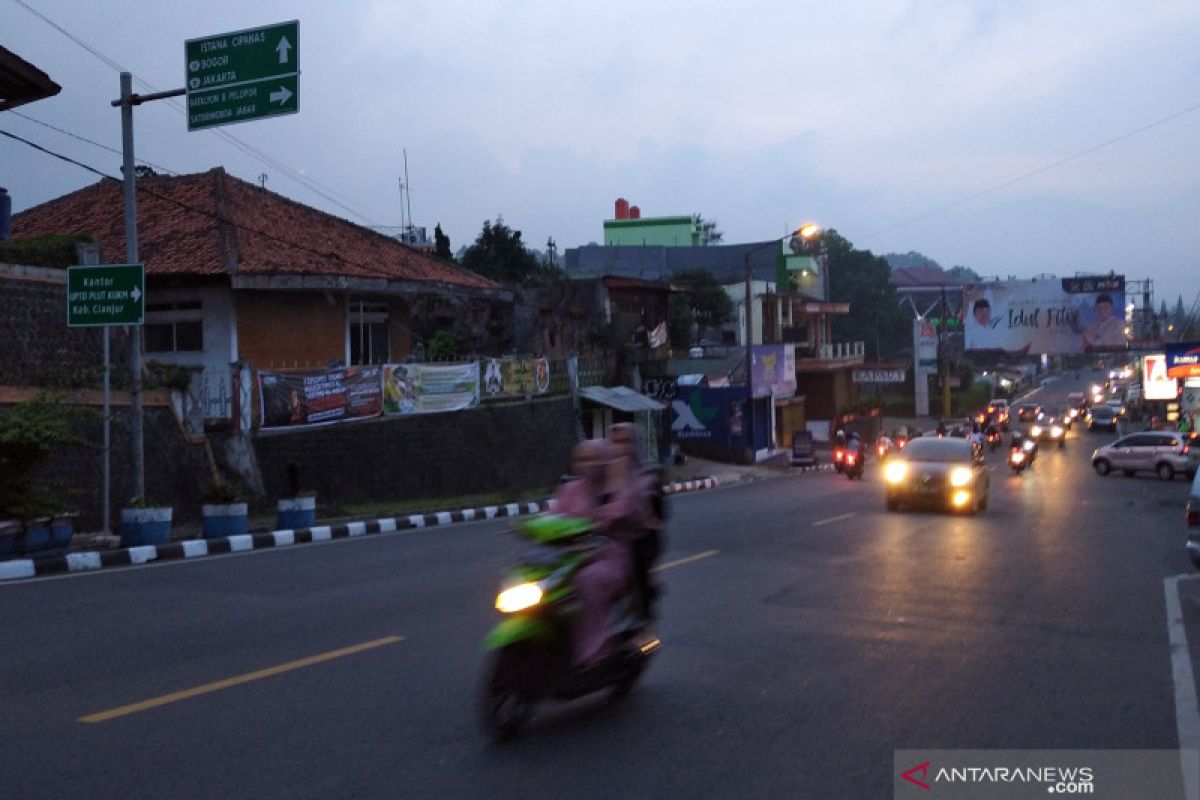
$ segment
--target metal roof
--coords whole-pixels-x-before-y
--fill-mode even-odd
[[[666,406],[628,387],[622,386],[612,387],[591,386],[580,389],[579,394],[584,399],[607,406],[620,411],[631,413],[645,411],[663,411]]]
[[[44,72],[5,48],[0,47],[0,110],[6,110],[23,104],[55,95],[61,91],[61,87]]]

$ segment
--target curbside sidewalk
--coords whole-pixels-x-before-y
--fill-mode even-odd
[[[477,508],[383,518],[307,528],[240,535],[226,538],[185,540],[161,545],[150,545],[105,551],[82,552],[41,559],[17,559],[0,562],[0,582],[119,567],[135,566],[150,563],[191,559],[240,552],[441,526],[464,522],[520,516],[554,510],[553,498]],[[664,494],[677,494],[714,488],[719,484],[717,478],[703,478],[662,485]]]

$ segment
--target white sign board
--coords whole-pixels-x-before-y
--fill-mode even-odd
[[[1167,377],[1167,365],[1165,353],[1143,356],[1143,399],[1148,400],[1175,400],[1178,395],[1178,380]]]

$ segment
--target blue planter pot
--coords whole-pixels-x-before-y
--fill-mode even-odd
[[[20,532],[20,527],[18,523],[12,522],[0,522],[0,559],[12,558],[16,553],[17,540]]]
[[[222,505],[205,504],[202,508],[203,522],[203,534],[205,538],[224,538],[247,533],[248,523],[248,507],[246,503],[235,503]]]
[[[69,518],[57,518],[52,521],[50,526],[53,546],[56,550],[64,550],[68,549],[74,533],[73,519]]]
[[[42,553],[53,548],[53,540],[49,520],[38,520],[25,529],[24,535],[18,540],[18,547],[22,555],[32,555]]]
[[[164,544],[169,543],[171,535],[172,508],[141,508],[139,509],[123,509],[121,513],[121,547],[129,547]]]
[[[316,500],[314,496],[278,500],[276,528],[281,530],[310,528],[316,523]]]

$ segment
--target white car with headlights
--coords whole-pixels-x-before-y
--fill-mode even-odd
[[[914,440],[899,454],[888,462],[884,469],[886,508],[892,511],[897,510],[902,504],[940,507],[945,509],[970,513],[986,510],[988,503],[989,473],[983,461],[982,452],[966,440],[952,437],[940,438],[922,438]]]

